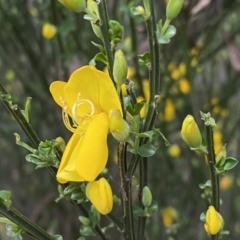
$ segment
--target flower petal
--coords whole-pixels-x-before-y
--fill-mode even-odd
[[[98,70],[92,66],[85,66],[73,72],[67,84],[64,88],[64,95],[71,109],[76,102],[80,93],[80,99],[86,99],[92,102],[94,106],[95,114],[97,114],[103,111],[108,113],[110,109],[117,108],[121,111],[121,107],[118,95],[110,78],[108,75]],[[79,118],[80,117],[90,112],[90,106],[86,104],[81,104],[83,105],[78,106],[77,114]]]
[[[77,164],[77,171],[80,176],[87,181],[93,181],[99,175],[106,165],[108,156],[107,138],[109,122],[108,124],[108,117],[106,113],[102,112],[96,116],[88,126],[80,145],[79,150]]]
[[[61,107],[63,107],[63,102],[62,104],[61,98],[64,99],[64,95],[63,90],[65,86],[68,83],[61,81],[54,81],[50,86],[50,91],[52,95],[55,102]]]
[[[81,137],[79,129],[78,128],[74,134],[73,134],[64,151],[63,156],[58,169],[57,176],[57,181],[61,183],[65,183],[69,181],[74,181],[78,182],[80,181],[84,181],[84,179],[80,177],[77,171],[76,166],[77,159],[79,150],[79,147],[81,144],[83,137]]]
[[[94,206],[101,214],[105,215],[112,211],[113,203],[112,191],[110,186],[108,182],[105,178],[102,178],[97,181],[89,182],[86,188],[86,194],[89,199]]]

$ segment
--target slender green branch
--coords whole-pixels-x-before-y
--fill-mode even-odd
[[[12,206],[8,207],[4,205],[4,204],[0,199],[0,213],[7,218],[17,225],[23,229],[26,233],[27,234],[36,239],[46,240],[50,239],[51,240],[52,239],[51,235],[50,235],[37,225],[32,222],[27,218],[19,212],[14,208]]]
[[[134,232],[133,218],[132,205],[131,181],[131,179],[125,179],[124,177],[126,173],[126,166],[125,162],[126,156],[125,157],[126,148],[125,144],[120,142],[119,144],[118,151],[118,164],[120,175],[120,185],[121,199],[123,211],[124,227],[123,236],[124,234],[124,239],[128,239],[133,240],[135,239]]]
[[[109,73],[112,80],[113,80],[113,66],[114,60],[113,49],[112,49],[110,40],[109,33],[108,34],[109,27],[108,25],[109,21],[106,4],[106,0],[101,0],[98,5],[99,14],[100,18],[100,28],[102,32],[103,40],[104,47],[106,51],[109,67]]]
[[[142,197],[143,189],[147,184],[147,163],[148,159],[146,158],[141,158],[140,161],[140,178],[139,195],[139,206],[143,208],[144,208],[144,206],[142,202]],[[140,217],[138,223],[138,235],[137,239],[139,240],[143,240],[144,238],[145,227],[146,221],[146,217]]]
[[[208,153],[207,156],[210,170],[212,189],[212,204],[216,210],[217,211],[219,212],[219,178],[215,171],[214,167],[215,163],[215,155],[213,137],[213,131],[211,126],[206,126],[206,140],[208,149]],[[217,240],[218,238],[218,236],[216,235],[212,235],[211,239],[213,240]]]

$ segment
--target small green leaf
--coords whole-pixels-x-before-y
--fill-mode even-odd
[[[158,210],[158,206],[156,202],[153,202],[150,207],[146,208],[145,207],[144,216],[149,217],[150,217]]]
[[[139,147],[138,154],[142,156],[143,157],[149,157],[153,156],[156,152],[157,150],[155,146],[150,143],[149,143],[142,145]]]
[[[206,213],[205,212],[201,213],[200,218],[200,219],[202,222],[206,222]]]
[[[95,236],[95,234],[90,226],[82,225],[81,225],[80,229],[80,233],[84,236]]]
[[[53,238],[51,239],[56,240],[63,240],[63,237],[60,235],[55,235],[51,237]]]
[[[144,211],[141,207],[135,206],[133,206],[133,212],[136,216],[140,217],[144,217]]]
[[[225,161],[223,168],[223,169],[227,171],[234,168],[238,163],[238,160],[234,158],[230,157],[228,158],[226,158]]]
[[[150,52],[145,52],[144,54],[138,55],[139,62],[145,64],[149,69],[151,66],[151,57]]]

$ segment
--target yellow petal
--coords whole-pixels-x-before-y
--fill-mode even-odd
[[[108,113],[110,109],[116,108],[121,109],[119,98],[110,77],[106,74],[98,70],[92,66],[85,66],[77,70],[71,75],[69,80],[67,84],[64,88],[64,95],[67,100],[68,105],[72,108],[77,99],[80,93],[80,99],[86,99],[92,102],[95,110],[95,115],[103,111]],[[78,117],[82,116],[89,113],[89,104],[83,104],[78,107],[77,112]]]
[[[108,156],[107,138],[109,122],[108,124],[108,117],[106,113],[102,112],[96,116],[88,126],[81,143],[78,154],[77,167],[78,174],[87,181],[92,181],[96,179],[96,178],[102,171],[106,165]]]
[[[75,133],[72,136],[65,149],[60,165],[58,169],[57,176],[57,181],[61,183],[65,183],[69,181],[75,181],[79,182],[80,181],[84,181],[84,179],[80,177],[78,173],[77,172],[76,165],[79,149],[82,139],[79,129],[77,129]]]
[[[105,215],[111,212],[113,205],[113,201],[112,192],[111,188],[109,184],[105,178],[102,178],[97,181],[92,182],[88,183],[87,187],[86,188],[86,194],[89,199],[94,206],[101,214]]]
[[[50,91],[55,102],[61,107],[63,107],[63,102],[62,100],[64,99],[64,95],[63,90],[65,86],[68,83],[61,81],[54,81],[50,86]]]

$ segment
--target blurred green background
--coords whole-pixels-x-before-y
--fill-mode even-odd
[[[222,144],[227,143],[227,154],[240,160],[240,93],[240,0],[186,0],[181,14],[171,23],[177,28],[177,33],[168,45],[161,45],[161,99],[159,103],[159,116],[155,125],[160,128],[172,145],[167,148],[161,141],[159,152],[149,160],[149,186],[152,191],[154,199],[159,205],[159,210],[147,222],[147,239],[185,239],[208,239],[199,217],[201,213],[207,210],[208,203],[201,196],[203,192],[199,187],[199,183],[205,183],[209,178],[209,171],[204,156],[191,152],[180,136],[181,123],[187,114],[193,114],[204,135],[204,126],[200,119],[199,111],[210,112],[217,122],[215,133],[215,152],[220,151]],[[53,101],[48,90],[51,82],[55,80],[67,80],[72,71],[88,63],[98,51],[90,42],[101,42],[93,33],[89,22],[83,19],[83,14],[76,14],[66,9],[55,0],[0,0],[0,81],[13,98],[14,102],[23,108],[27,97],[32,97],[30,122],[41,140],[52,139],[61,136],[67,141],[70,135],[62,123],[61,110]],[[26,151],[15,144],[14,132],[19,133],[23,141],[28,141],[13,118],[0,101],[0,189],[11,190],[13,206],[51,234],[60,234],[66,239],[76,239],[80,236],[78,215],[69,202],[63,200],[56,204],[54,200],[58,197],[57,184],[46,169],[34,170],[35,166],[25,161]],[[131,17],[129,7],[139,5],[139,0],[107,0],[110,19],[118,20],[124,27],[124,38],[120,46],[127,57],[130,69],[129,77],[135,84],[136,94],[139,99],[148,98],[148,75],[146,67],[138,63],[136,56],[149,50],[145,24],[141,18]],[[223,239],[237,240],[240,236],[240,165],[220,179],[221,197],[222,201],[221,212],[225,220],[225,227],[231,234]],[[108,167],[115,193],[119,194],[119,177],[115,160],[117,143],[110,139],[111,148]],[[45,23],[50,23],[56,26],[57,32],[53,38],[47,39],[42,36],[42,27]],[[165,1],[158,0],[155,7],[157,19],[165,19]],[[137,202],[138,172],[133,180],[133,201]],[[111,239],[121,239],[118,230],[114,228],[107,232]],[[6,239],[4,224],[0,224],[0,239]],[[117,206],[113,211],[120,214]],[[103,226],[110,222],[104,220]],[[105,67],[99,63],[99,69]],[[98,239],[95,237],[86,239]]]

